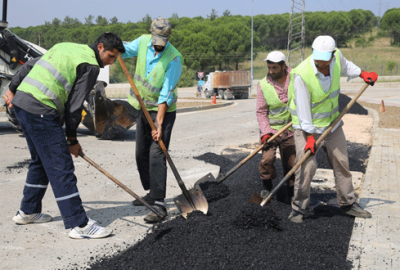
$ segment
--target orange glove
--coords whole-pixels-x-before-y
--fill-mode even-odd
[[[312,154],[315,154],[315,139],[313,135],[312,135],[308,137],[307,136],[307,140],[306,145],[304,149],[306,152],[309,148],[311,150]]]
[[[261,142],[263,145],[264,143],[264,150],[267,150],[268,148],[268,144],[267,142],[268,140],[271,136],[271,134],[267,134],[263,136],[262,135]]]
[[[362,71],[360,75],[360,76],[364,81],[372,86],[373,86],[376,81],[377,81],[378,77],[378,75],[374,72],[370,72]]]

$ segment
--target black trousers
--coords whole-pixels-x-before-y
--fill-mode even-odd
[[[142,110],[140,114],[137,119],[136,130],[136,162],[143,188],[146,190],[150,190],[150,196],[155,199],[164,199],[166,195],[166,190],[167,170],[166,159],[164,154],[158,143],[154,141],[151,135],[151,128]],[[173,127],[176,117],[176,112],[167,112],[165,115],[162,127],[162,140],[168,150],[169,147],[170,140]],[[149,111],[151,117],[154,122],[157,115],[157,111]]]

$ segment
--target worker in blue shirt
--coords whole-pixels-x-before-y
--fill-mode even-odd
[[[159,210],[166,212],[165,204],[167,172],[166,159],[160,147],[157,142],[161,138],[168,150],[173,126],[176,118],[177,84],[181,75],[183,59],[182,55],[178,51],[168,40],[171,33],[171,23],[166,19],[159,17],[152,22],[150,30],[151,35],[143,35],[129,43],[124,44],[126,52],[122,54],[122,58],[137,57],[137,61],[135,73],[133,80],[147,109],[157,128],[156,132],[152,130],[144,114],[136,97],[131,89],[128,101],[138,112],[138,116],[136,122],[136,161],[143,188],[150,192],[142,198],[147,202]],[[150,211],[143,220],[149,223],[153,223],[158,222],[162,219]],[[133,205],[138,206],[143,204],[140,201],[134,200]]]
[[[201,78],[198,82],[196,97],[201,97],[202,86],[204,85],[204,82]]]

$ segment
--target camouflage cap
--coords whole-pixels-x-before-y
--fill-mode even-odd
[[[163,46],[165,47],[171,34],[171,28],[172,28],[171,24],[169,20],[161,17],[157,17],[159,18],[154,19],[151,25],[150,30],[150,31],[152,35],[152,45],[156,45]]]

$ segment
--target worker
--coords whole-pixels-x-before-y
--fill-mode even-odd
[[[272,181],[277,175],[276,169],[274,165],[276,158],[276,151],[279,146],[280,155],[284,173],[289,172],[294,165],[295,159],[295,150],[293,132],[292,126],[271,142],[267,143],[268,139],[290,122],[290,114],[288,106],[288,88],[290,80],[290,74],[291,68],[286,65],[285,60],[285,56],[282,52],[276,51],[271,51],[265,59],[268,69],[268,74],[260,82],[257,87],[257,100],[256,111],[257,119],[259,124],[261,143],[265,145],[262,151],[262,157],[259,166],[259,172],[263,185],[263,189],[260,194],[263,198],[267,198],[273,187]],[[293,198],[294,182],[294,175],[286,183],[288,199]]]
[[[13,107],[27,142],[32,161],[30,163],[20,208],[12,220],[17,224],[40,223],[52,221],[51,215],[42,213],[42,200],[50,182],[57,203],[66,229],[71,229],[67,236],[75,239],[84,238],[102,238],[111,234],[113,230],[101,226],[95,221],[87,217],[78,191],[72,155],[76,157],[82,152],[82,148],[77,139],[77,128],[80,122],[83,102],[95,84],[101,68],[107,65],[112,64],[119,54],[125,52],[121,39],[113,33],[104,33],[91,46],[72,43],[60,43],[55,45],[40,58],[36,58],[25,64],[13,78],[7,91],[5,100],[9,106]],[[64,120],[66,129],[65,135],[62,126]]]
[[[152,130],[144,114],[136,97],[131,89],[128,101],[136,110],[140,110],[136,122],[136,161],[142,185],[145,191],[151,190],[142,198],[148,203],[161,212],[167,213],[165,204],[167,172],[166,159],[163,152],[158,143],[161,139],[168,150],[172,131],[176,117],[177,85],[182,69],[183,57],[173,45],[168,41],[171,34],[171,25],[170,21],[162,17],[158,17],[152,21],[150,30],[151,34],[145,34],[125,45],[126,52],[121,58],[137,57],[136,71],[133,80],[148,111],[157,128],[155,132]],[[145,216],[144,220],[149,223],[159,222],[162,219],[151,211]],[[133,204],[135,206],[143,205],[140,201],[134,199]]]
[[[313,50],[312,54],[295,68],[291,73],[291,83],[289,89],[289,106],[291,111],[294,130],[296,153],[296,163],[302,158],[308,149],[314,154],[308,158],[295,173],[295,183],[294,198],[292,202],[292,210],[289,216],[290,222],[301,223],[305,213],[309,210],[310,198],[310,185],[317,168],[315,142],[321,135],[339,115],[340,76],[343,75],[349,78],[361,77],[367,83],[373,85],[378,77],[376,73],[363,71],[357,66],[343,56],[340,50],[336,48],[335,40],[329,36],[318,36],[313,42],[312,46]],[[341,120],[332,130],[325,139],[326,152],[334,173],[339,207],[341,211],[349,215],[362,218],[370,218],[371,214],[360,206],[356,201],[349,164],[346,139],[342,128],[343,124]]]
[[[198,82],[197,90],[196,95],[196,97],[201,97],[202,87],[203,89],[204,82],[201,78]]]

